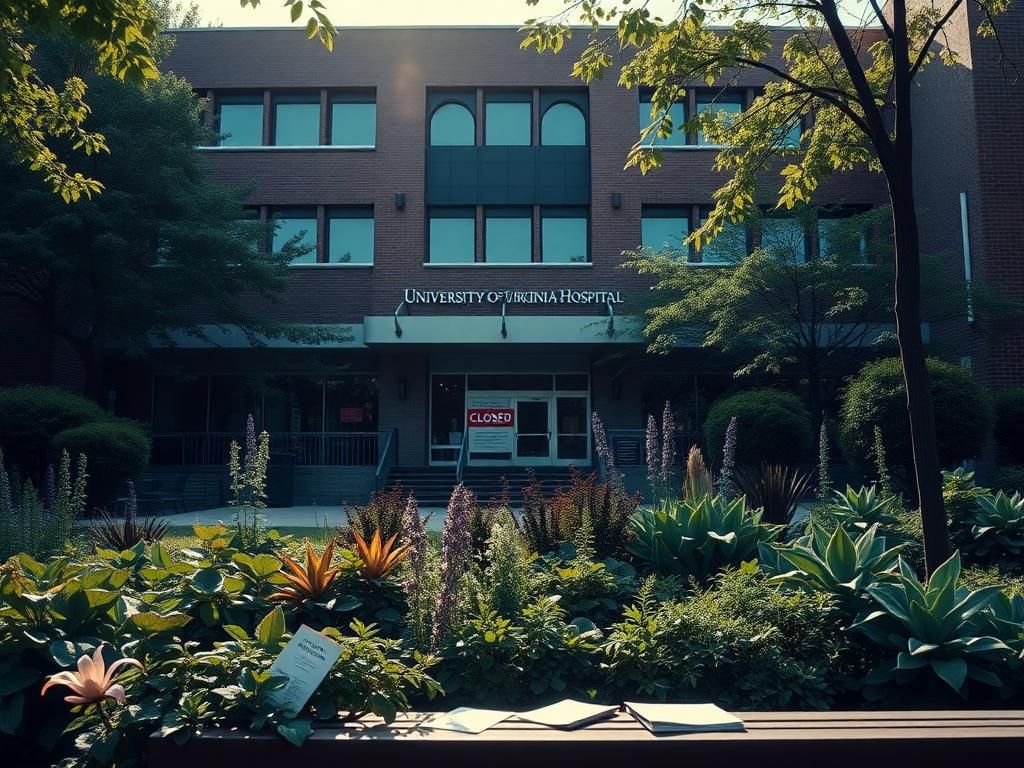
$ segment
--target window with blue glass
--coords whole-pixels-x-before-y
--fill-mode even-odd
[[[701,263],[712,264],[737,264],[749,254],[746,225],[741,222],[732,222],[727,220],[720,231],[709,241],[703,241],[700,249],[696,252]],[[706,207],[701,210],[701,226],[705,223],[710,209]]]
[[[274,97],[274,146],[316,146],[320,144],[320,101],[319,94],[304,94],[302,95],[283,95]]]
[[[371,93],[365,94],[339,94],[332,97],[330,117],[330,145],[366,148],[375,146],[376,122],[376,110],[375,95]]]
[[[686,131],[681,129],[686,121],[686,111],[685,104],[681,101],[675,101],[668,110],[668,116],[672,125],[672,133],[666,138],[658,136],[655,128],[645,137],[644,144],[652,146],[681,146],[687,143]],[[641,93],[639,108],[639,119],[641,131],[662,118],[665,112],[659,110],[652,113],[651,95]]]
[[[589,246],[589,216],[586,208],[541,208],[541,260],[545,263],[562,263],[566,264],[585,263],[590,261]]]
[[[499,94],[488,96],[485,105],[485,144],[491,146],[529,146],[532,142],[532,107],[529,95],[521,96]]]
[[[463,263],[470,264],[475,261],[476,221],[474,208],[435,208],[430,210],[428,226],[428,259],[430,263]]]
[[[329,263],[336,264],[372,265],[374,260],[374,220],[372,207],[328,209],[327,226],[327,247],[326,258]]]
[[[643,248],[652,252],[673,254],[682,260],[687,260],[689,250],[686,240],[689,234],[689,222],[688,209],[676,207],[644,206],[642,213],[641,243]]]
[[[714,121],[729,125],[743,110],[743,97],[737,94],[726,94],[715,92],[716,93],[698,94],[697,99],[697,113],[701,115],[710,113]],[[707,140],[702,131],[697,131],[697,145],[714,146],[715,144]]]
[[[530,263],[532,259],[533,223],[532,208],[487,208],[485,212],[485,261],[492,263]]]
[[[475,120],[473,114],[465,104],[454,102],[449,102],[439,106],[431,115],[430,126],[430,145],[435,146],[471,146],[475,144]]]
[[[242,147],[261,146],[263,142],[263,130],[264,114],[262,93],[243,96],[222,96],[217,98],[217,131],[219,138],[218,145],[224,147]]]
[[[566,102],[560,102],[552,105],[544,112],[541,124],[541,144],[547,146],[585,146],[587,141],[586,119],[581,109],[574,104]]]
[[[317,218],[315,209],[283,208],[271,211],[271,216],[273,221],[272,248],[273,253],[280,253],[286,248],[294,249],[295,255],[291,260],[290,264],[312,264],[317,262]]]

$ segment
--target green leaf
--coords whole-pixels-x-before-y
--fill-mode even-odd
[[[257,626],[255,632],[255,636],[258,641],[265,645],[272,645],[278,643],[286,630],[284,614],[280,606],[278,606],[264,617]]]
[[[198,592],[208,595],[212,595],[222,591],[224,587],[224,578],[220,572],[215,569],[209,568],[198,570],[190,580],[191,587]]]
[[[932,668],[940,678],[941,678],[956,691],[960,692],[967,677],[968,667],[967,663],[961,658],[948,660],[934,659],[930,662]]]
[[[828,566],[837,581],[842,582],[848,581],[854,577],[857,563],[857,554],[855,544],[842,526],[838,526],[833,534],[825,551],[825,559]]]
[[[249,636],[245,629],[237,625],[224,625],[223,628],[227,634],[235,640],[242,642],[250,640]]]
[[[140,612],[129,617],[129,621],[140,630],[148,635],[157,634],[163,632],[168,632],[180,629],[191,621],[191,616],[178,612],[172,612],[165,614],[153,612]]]
[[[16,692],[33,685],[41,679],[41,674],[34,668],[27,666],[19,666],[0,677],[0,697],[8,696]]]
[[[300,17],[302,13],[304,3],[300,0],[299,0],[291,6],[290,16],[291,14],[291,21],[293,22],[297,21]]]
[[[278,733],[294,746],[301,747],[310,735],[312,731],[312,724],[310,720],[303,719],[301,720],[292,720],[286,723],[279,724],[276,729]]]
[[[5,697],[0,703],[0,733],[9,735],[13,735],[20,724],[22,720],[24,705],[24,695],[20,692],[11,696]]]

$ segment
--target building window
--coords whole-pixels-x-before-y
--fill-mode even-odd
[[[324,397],[325,417],[325,432],[376,432],[378,428],[378,398],[379,391],[378,380],[372,376],[355,375],[339,377],[326,377]],[[357,443],[350,446],[370,458],[372,453]]]
[[[701,248],[697,253],[700,262],[708,264],[737,264],[745,258],[749,252],[746,226],[740,222],[732,222],[727,220],[718,234],[710,242],[704,241]],[[701,216],[702,227],[706,221],[708,210],[702,210]]]
[[[217,106],[219,146],[226,147],[246,147],[263,145],[263,95],[227,96],[217,98]]]
[[[697,95],[697,114],[710,113],[715,121],[723,121],[728,126],[743,109],[743,102],[742,97],[735,95],[724,95],[716,93],[707,95]],[[706,141],[702,131],[697,131],[697,144],[703,146],[716,146]]]
[[[328,211],[327,262],[335,264],[361,264],[372,265],[374,257],[374,226],[373,209],[369,207],[332,209]]]
[[[320,102],[318,94],[295,95],[277,96],[274,101],[274,146],[316,146],[320,144]]]
[[[488,208],[485,212],[485,260],[490,263],[530,263],[532,259],[532,233],[533,227],[532,208]]]
[[[465,105],[453,102],[440,105],[432,114],[430,124],[430,142],[432,146],[471,146],[475,144],[475,121],[473,115]]]
[[[334,146],[357,147],[374,147],[376,130],[376,106],[374,93],[357,94],[336,94],[331,97],[330,126],[330,144]]]
[[[532,144],[532,110],[531,103],[520,96],[518,101],[511,95],[488,96],[485,108],[485,144],[491,146],[528,146]]]
[[[761,222],[761,247],[777,259],[799,263],[806,261],[807,253],[806,233],[804,224],[801,220],[794,218],[764,218]]]
[[[685,261],[688,257],[688,247],[685,242],[689,234],[689,218],[684,208],[644,206],[642,214],[642,225],[641,240],[643,248],[655,252],[669,252]]]
[[[476,222],[474,208],[437,208],[430,211],[429,228],[428,258],[431,263],[473,263],[475,259]]]
[[[868,252],[867,233],[862,223],[855,217],[839,215],[824,215],[818,217],[818,252],[820,257],[831,257],[851,262],[864,264],[871,262]]]
[[[686,119],[686,108],[682,102],[677,101],[669,108],[668,115],[672,124],[672,133],[666,138],[659,137],[654,129],[644,138],[644,144],[650,146],[682,146],[687,144],[686,132],[682,129]],[[661,119],[665,112],[652,112],[651,95],[640,94],[639,119],[641,130]]]
[[[541,212],[541,260],[546,263],[585,263],[589,261],[589,218],[585,208],[544,208]]]
[[[565,102],[559,102],[548,108],[544,113],[541,126],[541,144],[547,146],[583,146],[587,144],[586,129],[586,121],[583,113],[576,105]]]
[[[316,211],[312,209],[286,209],[273,210],[274,228],[272,238],[272,252],[279,253],[286,247],[296,249],[296,255],[291,260],[290,264],[311,264],[317,262],[317,220]]]

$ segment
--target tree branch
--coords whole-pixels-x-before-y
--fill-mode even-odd
[[[943,29],[953,15],[963,3],[963,0],[954,0],[954,1],[930,32],[917,56],[916,60],[910,69],[909,75],[912,80],[924,62],[931,46],[938,35]]]
[[[883,30],[890,41],[894,39],[895,35],[894,31],[882,11],[878,3],[878,0],[870,0],[870,4]]]

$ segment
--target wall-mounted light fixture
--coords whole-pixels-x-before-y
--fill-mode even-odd
[[[611,195],[611,204],[614,209],[620,209],[622,202],[622,197],[621,193],[617,192],[613,192]]]
[[[394,204],[396,209],[400,210],[404,209],[405,205],[405,193],[399,192],[394,194]]]
[[[398,379],[398,398],[403,401],[407,399],[408,395],[408,382],[406,378],[403,377]]]

